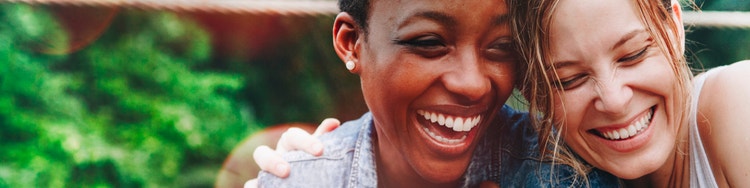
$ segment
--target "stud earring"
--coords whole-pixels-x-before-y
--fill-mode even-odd
[[[354,70],[356,68],[356,64],[352,61],[350,60],[345,63],[346,68],[350,71]]]

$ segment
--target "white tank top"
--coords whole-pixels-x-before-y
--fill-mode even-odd
[[[717,188],[718,186],[710,165],[709,160],[706,154],[705,149],[702,143],[698,129],[697,116],[697,111],[698,101],[704,81],[709,75],[714,74],[725,67],[723,66],[714,68],[705,73],[694,78],[694,84],[691,107],[691,111],[689,123],[689,141],[690,145],[689,149],[690,153],[690,188]]]

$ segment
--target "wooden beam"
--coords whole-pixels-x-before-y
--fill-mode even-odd
[[[16,2],[32,4],[79,6],[95,6],[118,7],[144,9],[167,10],[193,12],[197,11],[208,12],[232,13],[247,14],[268,14],[291,15],[336,15],[339,11],[336,1],[330,1],[312,0],[308,1],[300,0],[201,0],[11,0],[8,2]]]

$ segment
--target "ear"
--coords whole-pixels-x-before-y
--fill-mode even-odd
[[[673,11],[672,12],[671,16],[675,24],[676,29],[678,36],[677,40],[678,39],[680,43],[680,48],[683,52],[685,49],[685,33],[684,26],[682,18],[682,14],[681,7],[679,3],[679,0],[672,0],[670,5]]]
[[[353,73],[358,73],[361,65],[359,61],[360,43],[361,45],[360,36],[361,30],[358,26],[354,20],[352,16],[345,12],[340,12],[335,19],[333,27],[333,41],[334,49],[342,62],[353,61],[356,65],[354,69],[349,71]]]

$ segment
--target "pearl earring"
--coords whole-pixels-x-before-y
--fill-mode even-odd
[[[350,60],[345,63],[346,68],[350,71],[355,70],[353,69],[357,66],[356,65],[353,61]]]

